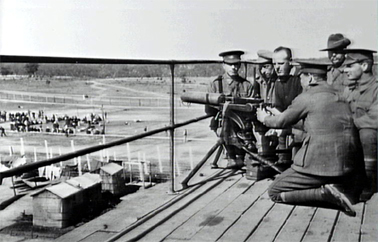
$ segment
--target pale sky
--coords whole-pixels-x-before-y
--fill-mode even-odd
[[[365,48],[378,50],[378,35],[377,0],[0,0],[0,55],[24,55],[139,59],[173,59],[178,60],[201,59],[218,59],[219,52],[232,49],[239,49],[247,52],[243,59],[256,59],[256,52],[260,49],[272,50],[279,46],[286,46],[293,49],[295,58],[324,57],[327,52],[319,52],[319,49],[326,48],[328,36],[333,33],[342,33],[352,41],[350,48]]]

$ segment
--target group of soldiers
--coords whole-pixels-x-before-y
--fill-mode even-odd
[[[218,77],[210,83],[208,93],[220,93],[234,97],[261,98],[269,106],[256,109],[256,117],[265,129],[254,126],[255,146],[259,152],[262,138],[273,133],[278,136],[277,149],[292,148],[293,152],[280,153],[276,162],[284,168],[282,173],[275,178],[268,191],[271,199],[275,202],[339,209],[349,216],[357,216],[352,204],[370,199],[373,194],[377,192],[377,144],[378,110],[377,100],[378,84],[373,71],[374,63],[373,50],[348,48],[352,41],[338,33],[329,36],[327,47],[319,51],[328,51],[329,61],[297,59],[293,61],[291,48],[279,47],[272,51],[257,51],[258,58],[254,63],[258,65],[258,77],[251,82],[238,75],[244,51],[230,51],[219,53],[223,60],[224,74]],[[245,152],[225,141],[228,163],[227,168],[239,169],[245,165]],[[231,123],[224,129],[232,130],[226,134],[237,133],[237,128]],[[205,112],[217,115],[215,110],[207,107]],[[213,119],[210,126],[214,131],[218,128]],[[294,140],[288,148],[288,136]],[[295,63],[301,68],[296,68]]]

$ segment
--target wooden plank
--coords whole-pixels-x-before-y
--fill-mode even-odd
[[[359,240],[362,221],[362,215],[364,208],[364,203],[360,203],[356,205],[354,205],[357,215],[356,217],[352,217],[348,216],[343,213],[340,213],[339,218],[335,226],[335,227],[331,241],[338,242],[358,242]]]
[[[215,171],[219,170],[217,169],[213,169],[211,168],[211,164],[213,161],[216,152],[214,152],[214,153],[200,169],[194,175],[188,182],[189,187],[190,186],[201,182],[205,179],[207,179],[213,175]],[[176,180],[178,184],[176,184],[176,188],[178,189],[182,189],[182,185],[181,182],[186,178],[188,174],[186,174],[176,178]],[[226,167],[228,161],[225,159],[220,158],[217,163],[219,167]]]
[[[215,194],[215,197],[206,196],[209,198],[207,200],[205,197],[199,201],[204,204],[207,203],[207,205],[200,210],[195,214],[191,216],[188,220],[167,237],[169,239],[195,240],[191,238],[206,225],[215,226],[219,224],[225,217],[218,214],[227,207],[231,203],[251,186],[255,181],[249,181],[245,179],[241,179],[244,181],[239,181],[229,188],[220,194]],[[159,232],[162,231],[158,227]],[[203,199],[206,199],[206,202]]]
[[[105,241],[115,234],[114,232],[106,231],[96,231],[96,232],[90,235],[82,240],[79,241],[81,242],[101,242]]]
[[[318,208],[302,241],[305,242],[310,242],[329,241],[330,236],[337,217],[338,213],[341,213],[337,210],[321,208]]]
[[[297,205],[279,233],[275,239],[275,241],[290,242],[301,241],[302,238],[311,220],[314,215],[316,208],[314,207],[298,206]]]
[[[370,242],[374,241],[374,242],[378,241],[378,193],[375,193],[373,197],[368,201],[366,202],[366,206],[364,215],[364,219],[361,230],[361,241],[364,242]]]
[[[190,239],[193,241],[215,241],[222,236],[222,234],[238,220],[242,215],[267,189],[271,182],[272,181],[263,180],[253,184],[246,192],[237,197],[237,198],[215,217],[215,219],[211,221],[207,224],[197,233]],[[216,218],[222,218],[221,220]]]
[[[218,241],[227,242],[233,241],[231,242],[245,241],[250,235],[258,226],[264,217],[270,210],[274,205],[274,204],[270,199],[266,191],[235,223],[232,227],[227,230]]]
[[[156,227],[158,226],[157,231],[162,234],[166,233],[167,235],[172,232],[173,229],[179,226],[184,222],[190,218],[194,214],[211,202],[215,197],[221,193],[226,190],[235,183],[242,178],[241,175],[235,176],[233,171],[223,171],[229,175],[222,176],[218,179],[211,179],[202,186],[195,192],[190,194],[171,206],[170,208],[163,211],[155,216],[151,219],[140,225],[118,240],[121,241],[134,240],[134,238],[138,236],[145,235]],[[184,214],[183,216],[185,220],[183,221],[174,217],[179,211],[179,214]],[[171,225],[164,227],[161,226],[168,221],[172,223]],[[138,242],[139,240],[144,238],[138,238]],[[190,209],[186,208],[190,206]],[[227,182],[225,182],[225,178]]]
[[[276,235],[282,227],[285,222],[294,208],[294,206],[290,205],[276,203],[272,210],[267,214],[261,222],[260,224],[253,234],[249,237],[247,241],[249,242],[254,241],[273,241]]]

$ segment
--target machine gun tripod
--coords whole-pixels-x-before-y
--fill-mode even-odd
[[[190,180],[209,159],[216,151],[216,154],[211,165],[212,168],[218,168],[218,162],[222,153],[225,148],[225,144],[230,144],[234,145],[252,157],[253,160],[256,161],[262,165],[270,167],[280,174],[282,172],[282,168],[278,167],[271,160],[267,159],[257,152],[253,130],[261,128],[262,124],[257,121],[256,116],[256,108],[264,106],[262,99],[246,98],[240,98],[228,97],[223,94],[211,93],[186,94],[181,97],[182,101],[192,103],[202,104],[206,105],[207,112],[212,111],[215,115],[211,123],[217,122],[219,123],[220,131],[217,135],[219,138],[215,144],[210,149],[199,163],[194,168],[182,182],[181,181],[183,188],[187,188]],[[239,132],[233,137],[228,137],[229,134],[226,128],[228,126],[227,122],[230,122],[238,127]],[[274,149],[270,153],[274,154],[276,153],[287,152]]]

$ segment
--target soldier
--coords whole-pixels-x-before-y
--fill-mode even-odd
[[[326,82],[327,64],[304,60],[300,62],[302,67],[301,72],[301,82],[306,91],[299,95],[283,113],[271,109],[272,114],[276,112],[276,116],[271,116],[263,110],[257,110],[257,118],[267,126],[274,128],[284,128],[303,119],[306,135],[302,147],[295,156],[293,165],[279,176],[270,186],[268,192],[271,199],[275,202],[302,205],[316,206],[340,209],[351,217],[356,215],[352,203],[357,201],[360,191],[357,182],[363,180],[364,173],[361,168],[362,154],[358,153],[359,145],[358,133],[351,118],[352,114],[348,105],[339,93]]]
[[[272,55],[274,54],[270,51],[265,50],[261,50],[257,51],[258,59],[252,63],[257,64],[258,64],[259,76],[258,75],[255,81],[259,84],[260,90],[260,95],[263,100],[264,98],[264,103],[274,103],[274,89],[277,76],[275,72],[272,60]]]
[[[352,109],[354,122],[359,131],[359,136],[362,144],[363,150],[366,173],[368,178],[368,183],[363,192],[360,200],[367,201],[373,194],[377,192],[377,140],[378,118],[378,85],[376,76],[372,73],[373,61],[373,54],[377,51],[361,49],[345,49],[346,57],[344,71],[349,79],[356,84],[353,90],[346,88],[344,93]]]
[[[295,68],[291,65],[292,57],[292,53],[290,48],[280,46],[273,51],[273,63],[276,73],[278,77],[275,87],[275,100],[274,104],[277,109],[282,112],[289,106],[296,96],[297,96],[302,92],[302,88],[299,76],[295,75]]]
[[[327,48],[319,51],[328,51],[328,57],[332,64],[328,70],[327,77],[327,83],[333,86],[337,90],[341,93],[343,93],[345,88],[348,84],[348,79],[346,75],[343,71],[343,64],[345,59],[345,55],[343,51],[347,46],[351,44],[351,41],[339,33],[329,35],[328,41]]]
[[[275,101],[275,86],[277,78],[276,73],[274,69],[272,57],[273,53],[272,51],[264,50],[260,50],[257,52],[258,60],[251,62],[258,65],[258,75],[255,80],[258,85],[260,92],[260,97],[264,100],[264,104],[273,105]],[[266,159],[275,162],[278,158],[275,153],[276,148],[278,140],[277,132],[275,130],[271,130],[267,132],[269,129],[265,127],[265,126],[258,122],[253,122],[254,130],[254,135],[256,139],[256,147],[259,154]],[[265,179],[263,178],[274,176],[276,173],[272,168],[263,166],[259,162],[252,159],[252,165],[255,172],[256,180]]]
[[[299,76],[295,75],[295,68],[291,65],[292,57],[292,53],[290,48],[280,46],[273,51],[273,64],[278,77],[275,85],[274,100],[274,105],[281,113],[291,104],[295,97],[299,95],[302,91],[302,87],[301,85]],[[283,129],[279,136],[279,140],[278,149],[284,150],[289,148],[287,140],[291,137],[292,131],[291,127],[286,128],[288,129]],[[286,167],[290,166],[292,162],[292,153],[286,153],[278,154],[279,160],[278,162],[281,166]]]
[[[252,97],[257,96],[252,84],[247,80],[239,76],[239,70],[241,66],[241,56],[245,53],[242,51],[236,50],[234,51],[227,51],[219,54],[223,59],[223,64],[224,74],[218,77],[210,83],[208,90],[209,93],[222,93],[227,96],[238,97]],[[227,168],[239,168],[244,166],[244,162],[245,152],[234,145],[232,140],[236,138],[236,134],[238,130],[237,125],[228,121],[224,128],[226,134],[224,138],[226,151],[227,151],[228,161]],[[206,113],[216,115],[219,110],[208,106],[205,106]],[[213,118],[210,125],[211,129],[215,131],[218,127],[217,120]]]

